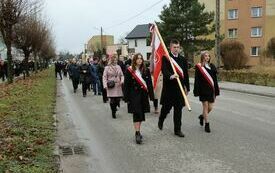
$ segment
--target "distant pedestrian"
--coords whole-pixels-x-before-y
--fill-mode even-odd
[[[74,58],[71,63],[72,64],[68,64],[68,71],[70,79],[72,80],[73,88],[74,93],[76,93],[76,91],[78,88],[78,86],[80,78],[80,67],[76,64],[76,60]]]
[[[83,97],[86,97],[87,95],[87,90],[89,86],[91,83],[92,79],[90,71],[90,68],[88,62],[84,61],[83,61],[81,66],[80,67],[80,81],[82,84],[82,89]]]
[[[94,57],[93,62],[93,64],[91,64],[91,73],[93,78],[92,83],[94,95],[101,95],[102,93],[101,85],[102,85],[100,80],[99,69],[100,68],[99,65],[99,59],[96,57]]]
[[[133,115],[133,121],[134,125],[136,142],[137,144],[141,144],[142,142],[142,136],[140,131],[141,129],[141,123],[146,120],[145,119],[145,113],[150,112],[149,96],[152,101],[154,98],[153,89],[150,71],[145,67],[144,60],[141,54],[139,53],[133,56],[132,65],[127,68],[125,75],[125,81],[124,85],[125,97],[125,101],[127,102],[128,108],[128,113],[132,113]]]
[[[108,61],[107,63],[106,57],[102,57],[102,58],[99,63],[98,70],[99,79],[101,84],[101,87],[100,85],[102,92],[102,96],[104,104],[105,103],[108,101],[107,92],[105,88],[104,90],[103,83],[103,77],[104,69],[107,65]]]
[[[62,68],[62,63],[59,61],[58,60],[55,64],[55,75],[57,79],[57,74],[59,74],[60,78],[61,81],[62,79],[62,72],[61,74]]]
[[[119,65],[117,65],[117,57],[114,55],[109,58],[109,62],[107,66],[105,67],[103,75],[103,85],[107,92],[107,97],[108,97],[110,101],[110,105],[112,113],[112,117],[115,119],[116,118],[116,114],[117,108],[120,104],[120,99],[123,97],[122,86],[124,82],[124,76],[122,71]]]
[[[194,96],[199,96],[199,99],[202,103],[203,111],[202,109],[202,113],[199,117],[201,127],[202,126],[203,126],[205,122],[205,132],[209,133],[211,132],[210,127],[209,120],[208,118],[209,114],[213,108],[214,103],[216,98],[220,93],[218,84],[217,79],[217,70],[214,64],[210,63],[211,58],[208,52],[204,50],[201,54],[201,61],[195,67],[195,72],[194,91],[193,89]]]
[[[4,60],[1,60],[0,58],[0,78],[2,78],[3,83],[5,80],[5,71],[6,71],[5,67]]]

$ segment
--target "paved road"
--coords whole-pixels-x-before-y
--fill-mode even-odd
[[[193,110],[190,114],[186,109],[183,113],[183,124],[182,131],[186,134],[186,138],[179,138],[173,135],[172,117],[170,114],[165,122],[163,131],[159,131],[157,127],[158,117],[153,114],[147,114],[146,121],[143,125],[142,130],[144,138],[144,144],[140,145],[136,145],[134,141],[134,134],[131,115],[127,114],[126,110],[126,106],[123,102],[119,111],[118,119],[114,120],[111,117],[111,113],[108,104],[104,104],[101,97],[97,96],[93,96],[90,92],[86,98],[83,98],[80,90],[74,95],[71,84],[69,80],[66,79],[58,82],[60,95],[64,101],[63,103],[57,103],[57,106],[64,106],[68,107],[68,117],[73,123],[79,137],[79,142],[83,143],[88,148],[87,167],[87,172],[126,173],[180,173],[184,172],[205,173],[211,173],[215,172],[226,173],[275,173],[275,98],[245,94],[229,91],[222,91],[222,95],[217,99],[217,103],[210,119],[212,132],[207,135],[199,124],[197,118],[201,111],[201,106],[199,100],[191,95],[188,96]]]

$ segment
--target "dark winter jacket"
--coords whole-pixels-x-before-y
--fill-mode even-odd
[[[144,73],[143,72],[142,77],[146,83],[147,84],[148,92],[145,91],[132,75],[129,70],[126,70],[124,84],[124,98],[125,100],[128,104],[128,113],[143,113],[150,112],[150,110],[149,97],[152,101],[154,98],[153,87],[150,73],[148,69],[146,69]]]
[[[195,76],[194,87],[194,91],[193,89],[194,96],[216,96],[220,94],[219,88],[217,80],[217,72],[216,68],[214,64],[211,64],[209,65],[211,69],[205,68],[212,78],[214,82],[215,94],[212,88],[209,84],[206,79],[202,74],[196,65],[195,69]]]
[[[169,61],[166,57],[162,57],[162,66],[163,82],[163,86],[160,103],[163,105],[166,104],[174,106],[177,105],[181,106],[185,106],[184,98],[183,97],[180,88],[176,79],[171,80],[170,78],[174,73],[171,65]],[[182,69],[184,74],[184,78],[183,80],[180,76],[180,82],[181,80],[182,87],[185,87],[189,92],[190,90],[189,78],[188,71],[188,66],[187,61],[184,57],[180,55],[176,59],[170,52],[170,57],[174,59]]]

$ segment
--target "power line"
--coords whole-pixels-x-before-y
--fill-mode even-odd
[[[116,27],[125,23],[141,15],[145,12],[149,10],[160,3],[161,2],[164,0],[160,0],[158,1],[149,7],[145,9],[139,13],[127,19],[126,20],[119,23],[106,28],[105,30],[109,30],[108,29]]]

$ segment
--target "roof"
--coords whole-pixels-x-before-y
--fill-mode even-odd
[[[150,36],[149,25],[150,24],[144,24],[142,25],[138,25],[124,38],[129,39],[145,38],[148,38]]]

